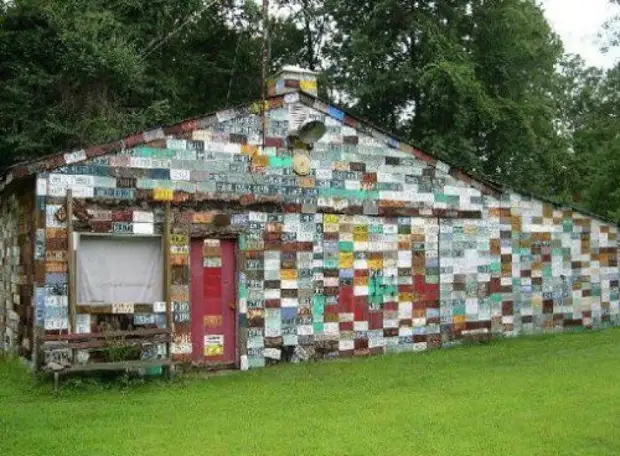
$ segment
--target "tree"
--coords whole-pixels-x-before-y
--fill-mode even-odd
[[[322,69],[322,58],[324,58],[324,48],[329,25],[329,12],[323,0],[277,0],[276,4],[282,12],[271,19],[270,36],[275,51],[274,55],[276,59],[284,57],[289,61],[279,61],[280,65],[285,64],[296,64],[314,71]]]
[[[605,41],[603,48],[604,51],[608,51],[610,48],[620,46],[620,10],[617,8],[620,8],[620,0],[609,0],[609,3],[617,7],[616,10],[616,14],[609,19],[603,26],[603,29],[601,34]]]
[[[18,0],[1,10],[0,49],[0,104],[4,107],[0,113],[0,169],[18,160],[115,139],[152,126],[219,109],[228,104],[240,103],[256,97],[260,91],[259,45],[254,29],[239,25],[252,19],[252,6],[231,1],[220,1],[217,5],[199,0],[169,0],[108,2],[103,0],[59,0],[52,2]]]
[[[591,69],[585,71],[586,79],[575,99],[571,113],[573,136],[573,147],[580,177],[575,181],[581,183],[580,189],[583,196],[583,203],[592,211],[620,221],[620,191],[618,191],[617,178],[620,167],[620,99],[620,64],[607,72]]]
[[[95,2],[73,1],[47,3],[25,0],[8,7],[0,37],[0,74],[2,79],[0,124],[2,128],[2,156],[19,158],[51,152],[55,149],[79,147],[91,141],[99,141],[132,129],[156,119],[166,117],[166,102],[152,96],[149,85],[153,83],[141,58],[139,49],[129,38],[122,22],[111,12],[99,7]]]
[[[556,94],[561,89],[556,69],[562,55],[561,43],[551,30],[538,6],[532,1],[440,0],[436,2],[326,0],[337,28],[327,50],[335,85],[344,95],[343,100],[358,114],[393,131],[450,162],[482,176],[547,194],[558,192],[556,177],[564,172],[567,149],[566,139],[557,133],[556,122],[559,111]]]
[[[620,204],[602,207],[602,195],[612,193],[610,167],[600,166],[613,158],[617,140],[618,70],[608,74],[586,67],[582,61],[564,57],[560,40],[553,34],[535,0],[437,0],[431,3],[403,0],[273,0],[280,13],[269,20],[269,45],[272,68],[290,63],[320,71],[320,94],[457,166],[485,178],[565,201],[580,201],[594,209],[615,213]],[[261,59],[260,8],[254,0],[167,0],[110,2],[102,0],[17,0],[0,5],[0,170],[17,160],[115,139],[140,130],[257,99],[260,95]]]

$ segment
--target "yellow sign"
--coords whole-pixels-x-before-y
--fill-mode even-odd
[[[353,268],[354,258],[354,254],[351,252],[341,252],[339,256],[339,268],[344,269],[348,269]]]
[[[324,223],[327,224],[337,224],[339,221],[339,216],[335,214],[324,214]]]
[[[282,281],[283,280],[293,280],[297,279],[297,270],[295,269],[282,269],[280,272]]]
[[[300,83],[300,89],[306,92],[317,92],[317,82],[314,80],[301,80]]]
[[[187,235],[183,234],[172,234],[170,237],[170,243],[171,245],[180,246],[187,246],[189,242],[189,239]]]
[[[268,156],[262,155],[253,155],[252,158],[252,166],[257,167],[266,167],[268,164]]]
[[[258,154],[259,151],[257,147],[253,145],[248,144],[245,144],[241,145],[241,153],[250,157],[253,157]]]
[[[204,335],[204,353],[205,357],[215,357],[224,355],[224,335]]]
[[[353,240],[357,242],[367,242],[369,238],[369,237],[368,233],[361,233],[355,232],[353,235]]]
[[[155,188],[154,191],[154,199],[158,201],[172,201],[174,198],[174,191],[171,189]]]

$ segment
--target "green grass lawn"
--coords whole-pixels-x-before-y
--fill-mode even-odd
[[[15,363],[0,363],[0,456],[55,455],[176,455],[181,456],[237,454],[260,455],[464,455],[561,455],[620,454],[620,329],[599,332],[528,338],[422,353],[284,366],[202,379],[184,379],[169,383],[157,382],[125,388],[93,386],[80,390],[74,386],[54,395],[50,384],[34,385],[28,373]]]

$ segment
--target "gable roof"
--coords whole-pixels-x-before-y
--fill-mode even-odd
[[[175,124],[149,130],[107,143],[75,151],[57,153],[38,158],[32,161],[15,164],[0,178],[0,193],[13,182],[36,174],[53,170],[63,166],[82,162],[92,158],[110,154],[171,136],[190,133],[196,130],[208,128],[220,122],[247,115],[260,113],[260,102],[215,112],[205,116],[187,119]],[[268,98],[266,102],[266,110],[276,109],[290,103],[299,102],[349,126],[385,144],[389,147],[409,154],[431,166],[441,170],[483,192],[497,197],[503,192],[502,187],[494,183],[474,177],[468,173],[434,157],[404,142],[400,141],[387,132],[357,117],[351,115],[336,106],[331,105],[308,93],[299,91]]]
[[[370,136],[392,148],[407,153],[429,165],[440,170],[488,195],[498,198],[504,193],[512,192],[548,203],[560,208],[566,208],[617,226],[616,222],[577,206],[561,203],[539,195],[476,176],[437,158],[397,138],[389,132],[347,112],[334,104],[330,104],[306,92],[299,91],[266,98],[266,110],[277,109],[291,103],[299,102],[349,126],[364,134]],[[44,172],[50,171],[66,165],[79,163],[89,159],[115,153],[122,150],[149,143],[166,137],[190,133],[196,130],[205,129],[224,121],[253,114],[260,114],[260,101],[219,111],[199,117],[190,118],[168,126],[155,128],[114,141],[71,152],[61,152],[41,157],[32,161],[19,163],[11,166],[5,174],[0,176],[0,195],[13,182]]]

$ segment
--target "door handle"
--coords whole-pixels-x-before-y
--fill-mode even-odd
[[[237,302],[233,301],[229,304],[229,308],[232,310],[236,310],[236,303]]]

